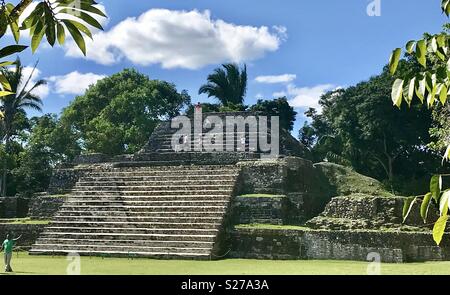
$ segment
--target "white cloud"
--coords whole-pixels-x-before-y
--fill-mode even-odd
[[[311,107],[314,108],[320,112],[322,108],[318,103],[321,96],[327,92],[339,88],[332,84],[324,84],[318,85],[311,87],[298,87],[293,84],[289,84],[287,87],[286,93],[290,98],[289,103],[292,107],[297,108],[307,108]]]
[[[208,10],[201,12],[197,10],[181,11],[162,9],[151,9],[137,17],[127,18],[106,32],[99,32],[94,35],[94,41],[87,41],[88,53],[87,59],[106,65],[114,64],[125,58],[138,65],[148,66],[154,64],[161,64],[163,68],[178,68],[197,69],[207,65],[230,61],[236,62],[249,61],[263,57],[266,53],[276,51],[286,37],[286,28],[280,26],[270,29],[265,26],[258,27],[237,25],[218,19],[212,19]],[[72,40],[66,47],[66,55],[73,57],[83,57]]]
[[[102,75],[98,75],[93,73],[79,73],[78,71],[74,71],[65,75],[57,76],[53,76],[45,79],[51,83],[52,91],[58,94],[63,94],[82,95],[89,86],[96,83],[97,81],[106,77],[107,76]]]
[[[23,83],[26,83],[27,79],[31,76],[31,77],[25,90],[30,90],[36,82],[40,79],[41,71],[37,68],[33,70],[34,67],[29,66],[25,66],[22,71],[24,79],[23,78]],[[50,91],[49,86],[47,85],[41,85],[33,90],[31,93],[43,99],[47,97]],[[19,85],[19,89],[23,89],[21,88],[25,85]]]
[[[256,99],[259,100],[264,98],[263,94],[261,93],[257,93],[255,96]]]
[[[294,74],[284,74],[282,75],[260,76],[256,77],[255,80],[256,82],[261,83],[270,84],[283,83],[287,83],[291,82],[296,79],[297,76]]]

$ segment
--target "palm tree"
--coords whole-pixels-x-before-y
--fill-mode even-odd
[[[42,101],[39,96],[32,93],[37,88],[46,84],[46,80],[39,80],[32,85],[28,85],[33,82],[32,78],[37,66],[37,62],[28,78],[24,76],[24,69],[19,58],[15,63],[15,68],[12,69],[4,67],[0,68],[0,73],[6,77],[11,87],[12,94],[6,96],[0,97],[0,111],[3,115],[0,121],[0,132],[5,149],[6,156],[9,154],[10,145],[12,137],[17,134],[18,126],[15,122],[19,116],[25,114],[25,109],[32,109],[41,111]],[[1,188],[1,195],[6,198],[7,159],[4,159],[3,164],[3,172]]]
[[[245,63],[242,70],[241,70],[238,65],[232,63],[222,64],[222,68],[216,68],[212,74],[208,75],[207,79],[208,83],[200,87],[199,94],[206,93],[210,97],[215,97],[225,106],[229,104],[240,105],[238,104],[243,104],[247,88],[247,69]]]

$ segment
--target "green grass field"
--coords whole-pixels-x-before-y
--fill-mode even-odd
[[[280,275],[316,275],[320,274],[345,275],[366,275],[368,263],[363,262],[341,261],[287,261],[231,259],[216,261],[159,260],[115,258],[81,257],[81,274],[120,275],[120,274],[145,275],[238,275],[242,274],[247,275],[269,274]],[[45,274],[64,275],[71,261],[66,260],[66,257],[36,256],[30,256],[25,253],[14,253],[12,264],[15,274],[24,275],[40,275]],[[450,274],[450,262],[428,262],[426,263],[388,264],[381,264],[381,274],[392,275],[392,274],[407,275]]]

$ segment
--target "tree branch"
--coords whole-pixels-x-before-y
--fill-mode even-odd
[[[21,0],[15,7],[12,11],[10,15],[13,20],[16,20],[23,12],[33,1],[34,0]]]

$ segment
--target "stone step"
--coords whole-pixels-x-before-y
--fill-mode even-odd
[[[125,201],[228,201],[232,198],[228,195],[177,195],[155,196],[130,196],[108,195],[99,195],[95,196],[91,195],[71,195],[67,200],[76,201],[102,201],[104,202],[109,201],[113,202],[118,201],[123,203]]]
[[[185,200],[173,201],[163,201],[153,200],[150,198],[145,201],[126,201],[128,200],[120,201],[121,200],[115,201],[106,200],[108,201],[100,200],[76,200],[70,199],[65,202],[64,205],[69,206],[91,206],[89,205],[98,206],[131,206],[135,207],[148,206],[224,206],[228,205],[229,201],[218,200],[200,201]]]
[[[198,234],[205,235],[213,235],[217,233],[219,229],[201,229],[179,228],[135,228],[107,227],[87,227],[67,226],[56,226],[50,225],[45,228],[45,232],[77,233],[93,233],[98,234],[111,233],[144,234],[153,234],[174,235],[178,234],[187,235],[194,235]]]
[[[173,182],[177,183],[183,181],[191,181],[195,183],[197,181],[204,181],[208,180],[215,181],[219,180],[232,181],[236,179],[237,174],[216,174],[212,175],[211,174],[207,175],[175,175],[153,176],[139,176],[133,177],[129,176],[119,177],[92,177],[86,176],[80,177],[79,182],[103,182],[120,183],[141,182],[148,183],[146,182],[161,181]]]
[[[208,190],[212,191],[217,190],[232,190],[235,184],[200,184],[168,185],[170,184],[162,185],[154,185],[150,186],[146,185],[126,185],[118,186],[114,185],[100,184],[92,186],[89,186],[77,184],[72,190],[73,192],[84,191],[107,191],[118,192],[125,191],[123,192],[136,191],[175,191],[183,191]]]
[[[50,223],[50,226],[63,227],[95,227],[100,228],[104,227],[109,228],[136,228],[143,229],[141,228],[149,229],[160,228],[160,229],[176,227],[182,229],[217,229],[221,225],[218,223],[206,223],[198,222],[186,223],[182,223],[177,221],[171,222],[130,222],[118,221],[114,222],[108,221],[63,221],[55,220]]]
[[[190,171],[197,172],[211,171],[222,172],[237,172],[237,168],[232,165],[199,165],[183,164],[185,165],[161,166],[152,166],[148,165],[132,166],[123,166],[108,168],[100,169],[92,171],[90,173],[97,172],[157,172],[164,172],[169,171],[175,173],[185,173]],[[137,165],[146,163],[135,162]]]
[[[90,251],[99,251],[103,252],[118,251],[129,253],[141,252],[160,253],[186,253],[209,254],[212,248],[188,247],[163,247],[139,246],[135,245],[129,246],[120,245],[118,246],[114,245],[88,244],[76,244],[72,245],[68,244],[34,244],[35,249],[53,251],[61,251],[77,252],[77,250]]]
[[[138,246],[157,247],[175,247],[208,248],[212,248],[215,242],[205,241],[188,241],[180,240],[176,241],[166,240],[131,240],[123,239],[125,240],[117,239],[76,239],[54,238],[50,239],[46,238],[39,238],[36,242],[36,244],[45,245],[45,244],[74,245],[79,245],[85,243],[89,244],[89,245],[93,244],[108,245],[127,246],[134,245]]]
[[[188,195],[186,196],[193,195],[209,195],[213,194],[224,195],[230,195],[232,191],[231,189],[227,190],[221,189],[211,189],[207,190],[160,190],[138,191],[107,191],[107,192],[100,190],[93,191],[79,190],[72,190],[71,195],[81,195],[102,196],[106,194],[110,195],[123,196],[158,196],[162,195],[171,196]]]
[[[62,210],[57,213],[55,217],[64,216],[102,216],[106,217],[127,218],[140,218],[138,217],[147,218],[177,218],[181,217],[188,218],[208,218],[221,216],[225,212],[217,211],[203,211],[192,209],[194,210],[174,211],[155,211],[137,212],[133,212],[125,210],[120,211],[96,210],[79,210],[75,209],[73,210]]]
[[[104,179],[103,181],[95,180],[87,181],[82,179],[76,183],[75,187],[106,186],[122,187],[129,186],[135,186],[133,187],[141,186],[150,187],[155,186],[166,187],[172,184],[181,185],[190,185],[194,186],[203,185],[228,185],[233,186],[235,182],[235,178],[225,179],[218,177],[214,179],[199,179],[193,180],[189,179],[181,180],[173,180],[162,178],[159,180],[150,180],[152,181],[144,180],[135,181],[127,179],[124,179],[120,181],[116,181]]]
[[[71,205],[65,203],[61,208],[61,212],[80,211],[105,211],[109,212],[120,211],[128,213],[129,211],[136,212],[166,212],[175,211],[179,212],[186,211],[205,211],[209,212],[222,213],[226,210],[226,206],[184,206],[179,205],[173,206],[130,206],[120,205],[116,206],[112,205],[103,206],[85,205]]]
[[[138,252],[134,251],[133,253],[121,251],[88,251],[80,249],[70,250],[62,250],[54,251],[36,248],[32,248],[29,252],[29,254],[34,255],[62,255],[64,256],[74,252],[82,256],[96,256],[119,257],[142,257],[160,259],[168,259],[172,258],[181,259],[205,259],[205,260],[210,258],[210,254],[202,254],[186,252],[173,253],[149,252]]]
[[[181,223],[211,223],[218,224],[222,221],[222,217],[194,216],[190,217],[170,216],[168,217],[160,216],[153,217],[129,216],[76,216],[56,215],[54,218],[54,222],[127,222],[132,223],[136,222],[140,222],[159,223],[157,222],[166,223],[178,222]]]
[[[201,137],[200,135],[188,134],[187,137],[191,142],[199,141],[199,138],[207,139],[215,137],[220,138],[222,137],[224,141],[228,138],[240,139],[241,137],[250,138],[257,138],[269,135],[272,135],[269,128],[267,135],[261,134],[258,132],[216,132],[213,133],[209,132],[205,132]],[[185,137],[181,134],[174,135],[173,133],[164,133],[166,134],[161,134],[152,138],[152,143],[167,142],[171,142],[173,138],[181,143]]]
[[[115,240],[144,240],[175,241],[198,241],[213,242],[217,234],[169,234],[153,233],[149,234],[143,233],[100,233],[98,232],[94,233],[72,232],[59,232],[45,231],[41,234],[40,238],[55,239],[66,238],[78,239],[87,240],[85,239],[96,240],[101,240],[105,238]]]

